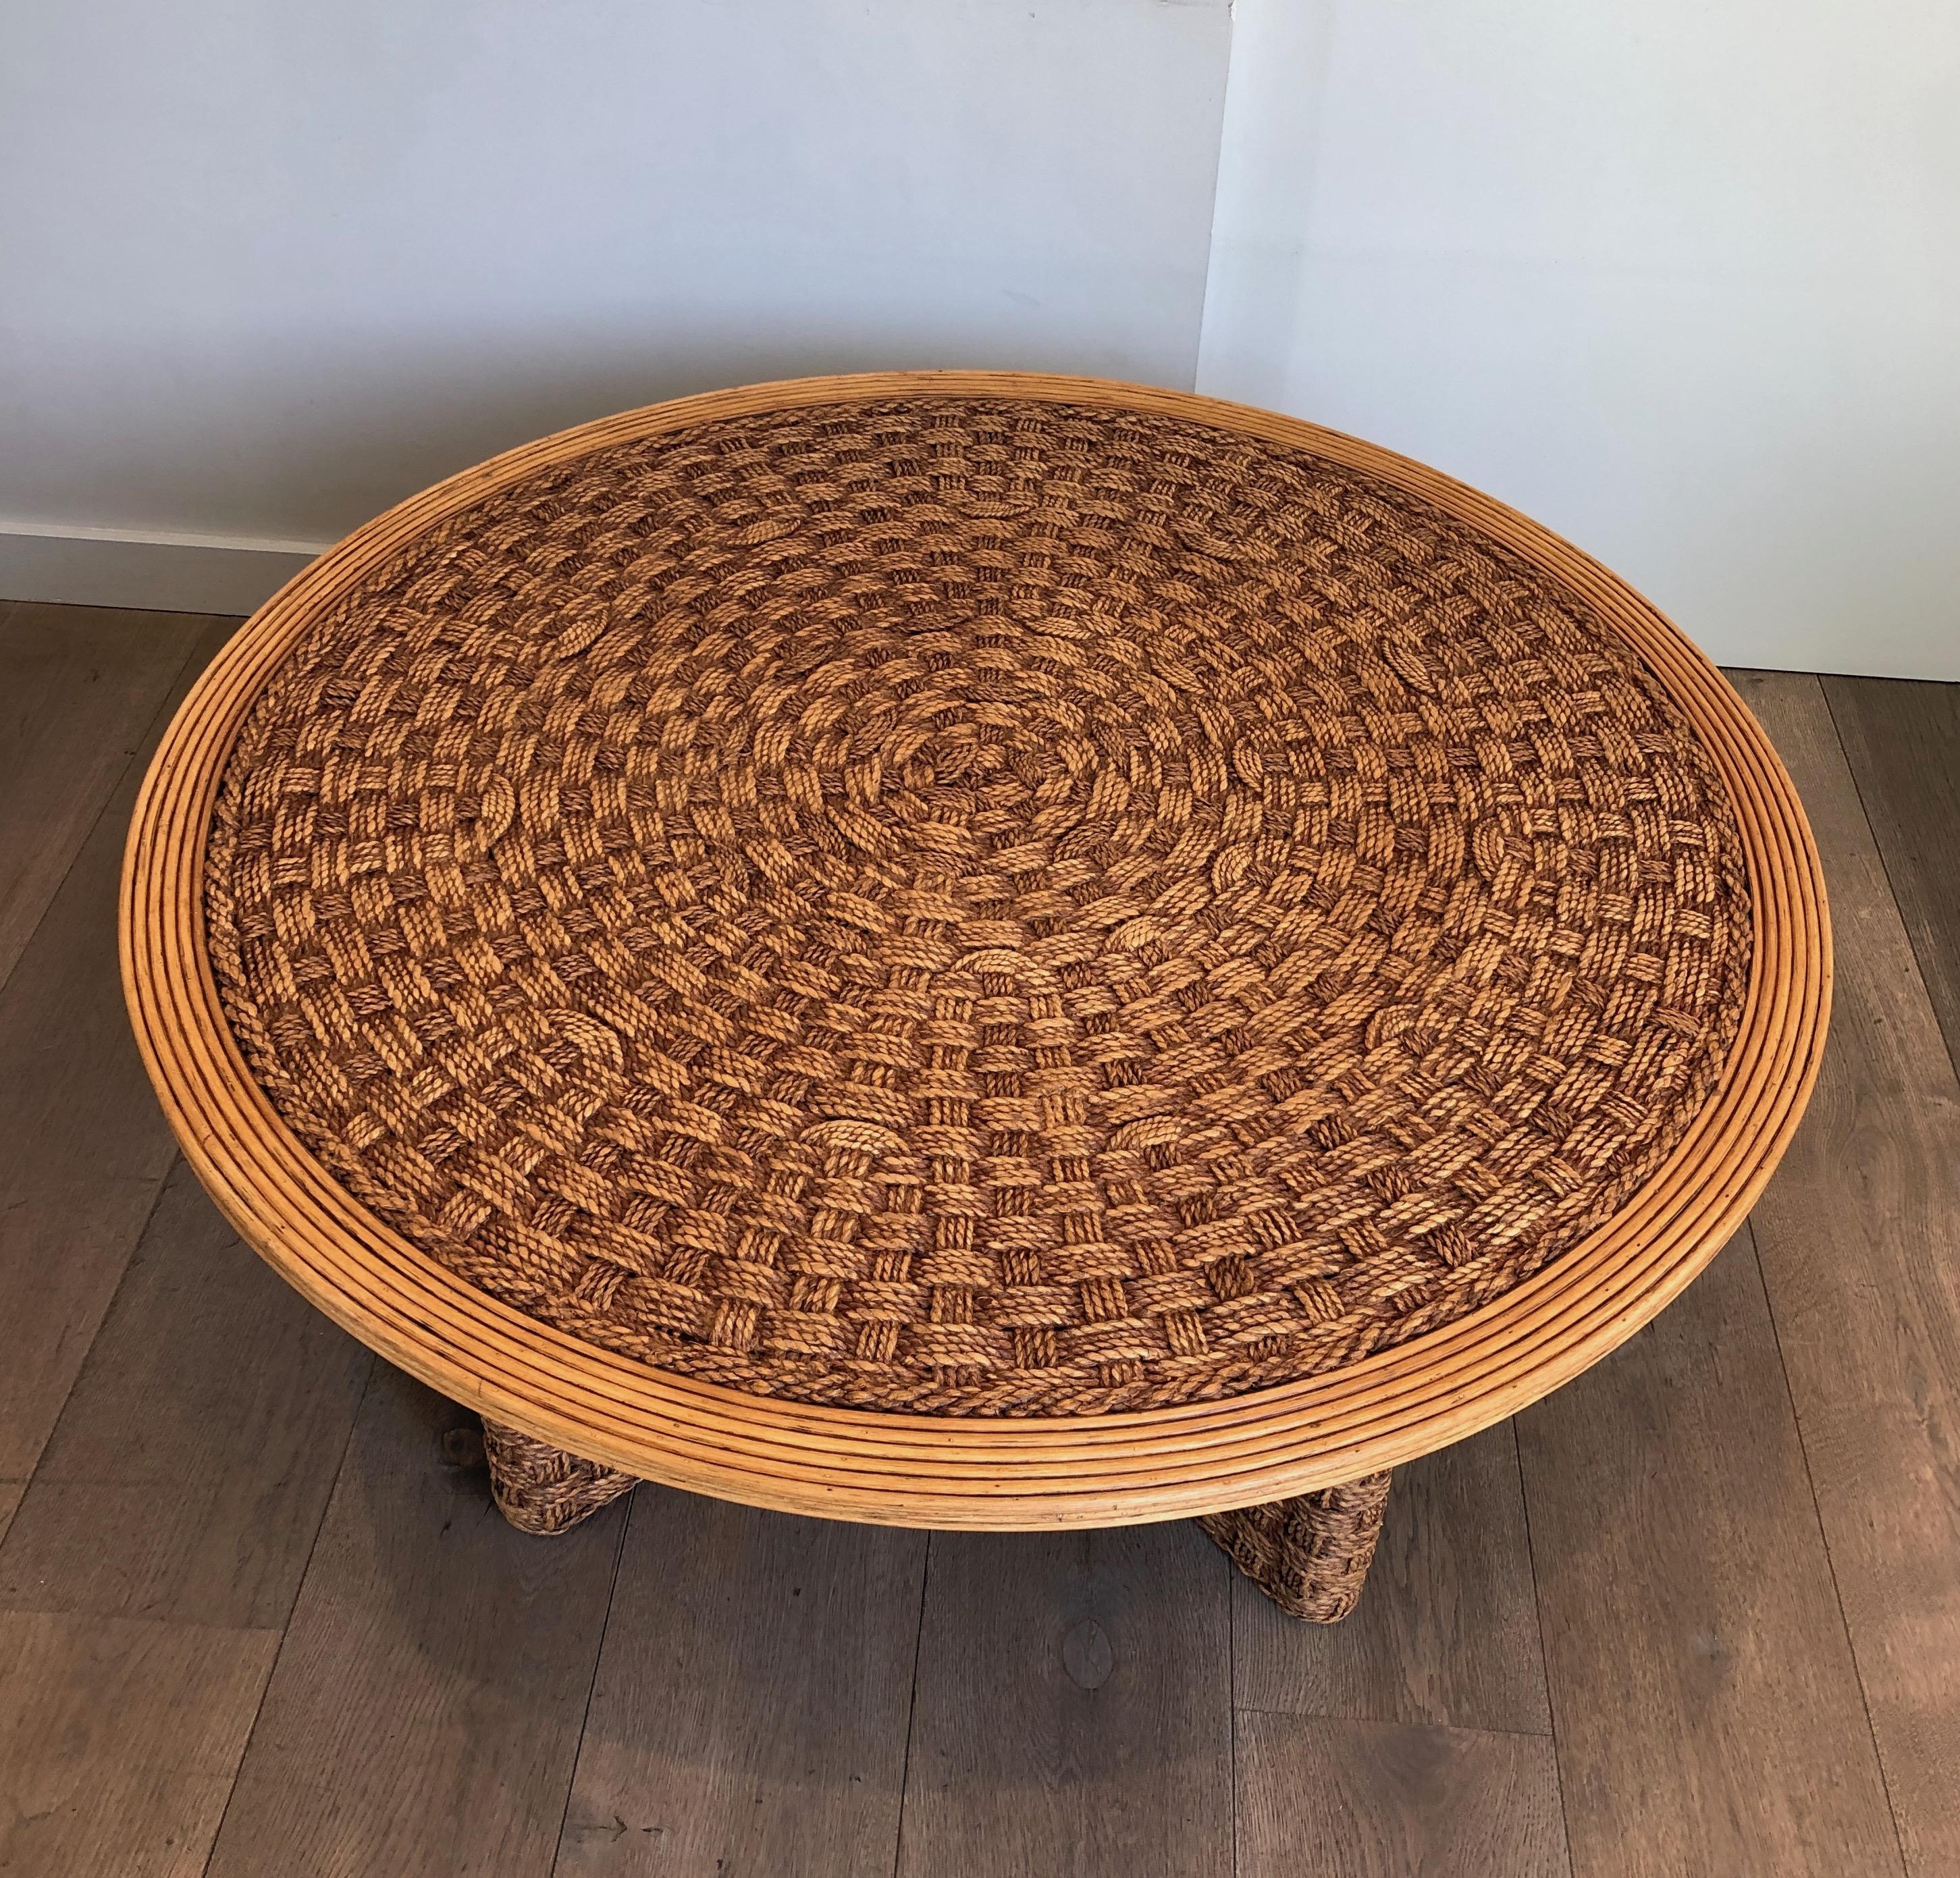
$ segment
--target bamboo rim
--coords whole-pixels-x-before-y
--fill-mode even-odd
[[[1565,1383],[1642,1327],[1684,1289],[1739,1225],[1779,1160],[1815,1082],[1830,1002],[1831,943],[1821,863],[1789,776],[1745,705],[1707,658],[1652,606],[1583,552],[1503,504],[1410,459],[1306,422],[1185,393],[1089,379],[1006,372],[870,373],[776,382],[658,404],[557,434],[463,471],[377,516],[304,569],[252,617],[194,686],[167,732],[142,787],[124,858],[119,952],[126,995],[142,1056],[188,1161],[234,1228],[318,1308],[388,1360],[455,1400],[577,1454],[671,1486],[784,1511],[912,1527],[1020,1530],[1173,1520],[1268,1501],[1393,1466],[1477,1432]],[[250,1075],[226,1024],[204,947],[201,869],[217,783],[241,722],[264,680],[313,617],[418,535],[493,490],[576,454],[684,426],[794,405],[934,393],[1069,402],[1159,412],[1304,449],[1394,484],[1453,513],[1580,592],[1633,645],[1698,732],[1732,798],[1754,895],[1754,959],[1742,1024],[1716,1093],[1654,1177],[1612,1220],[1503,1298],[1436,1331],[1338,1371],[1223,1401],[1096,1417],[943,1418],[822,1407],[751,1395],[661,1371],[577,1341],[463,1284],[345,1193],[288,1130]]]

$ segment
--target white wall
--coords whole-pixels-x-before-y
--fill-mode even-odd
[[[1720,657],[1745,663],[1960,677],[1960,7],[1936,0],[0,0],[0,594],[231,609],[252,604],[310,551],[399,496],[501,446],[599,413],[689,390],[803,371],[912,364],[999,364],[1106,373],[1199,389],[1298,412],[1429,459],[1542,518],[1626,574]]]
[[[215,542],[300,551],[331,541],[387,504],[494,450],[593,415],[692,390],[803,372],[899,366],[1014,365],[1190,385],[1195,363],[1230,30],[1220,0],[14,0],[0,11],[0,593],[224,605]],[[292,553],[254,563],[245,583],[270,590]]]
[[[1199,389],[1310,417],[1426,459],[1545,521],[1624,574],[1720,659],[1743,664],[1960,678],[1960,8],[1941,0],[1239,0]]]

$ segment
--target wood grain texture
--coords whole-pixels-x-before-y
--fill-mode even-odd
[[[0,1482],[0,1543],[3,1543],[11,1527],[11,1523],[27,1484],[24,1480]]]
[[[512,1530],[490,1506],[484,1475],[442,1465],[441,1436],[463,1418],[406,1378],[379,1371],[369,1390],[213,1854],[210,1878],[376,1873],[402,1878],[476,1872],[543,1877],[552,1862],[601,1635],[624,1513],[623,1503],[561,1539],[531,1539]]]
[[[1837,1015],[1814,1108],[1755,1217],[1755,1230],[1825,1534],[1910,1870],[1927,1878],[1960,1866],[1960,1088],[1815,680],[1764,675],[1747,682],[1746,693],[1784,755],[1815,819],[1843,942]],[[1944,752],[1949,772],[1960,757],[1958,744]]]
[[[196,1878],[202,1872],[280,1640],[277,1631],[228,1629],[44,1613],[0,1613],[0,1872],[39,1878]]]
[[[899,1878],[936,1878],[950,1871],[985,1878],[1047,1870],[1092,1878],[1225,1878],[1231,1867],[1230,1563],[1194,1527],[1182,1524],[1036,1536],[935,1535],[928,1568],[905,1802]]]
[[[4,983],[88,833],[143,742],[145,734],[210,622],[204,617],[15,602],[0,624],[0,983]]]
[[[1559,1397],[1519,1418],[1519,1433],[1573,1866],[1580,1878],[1688,1873],[1897,1873],[1899,1857],[1752,1248],[1745,1232],[1670,1312]]]
[[[0,1555],[0,1607],[149,1617],[241,1627],[282,1627],[293,1604],[374,1358],[300,1299],[234,1237],[180,1161],[171,1177],[69,1397]]]
[[[0,994],[0,1323],[8,1326],[8,1360],[0,1366],[0,1478],[30,1475],[174,1158],[174,1148],[132,1044],[117,986],[113,922],[122,838],[142,772],[142,752],[124,761],[123,780],[87,837]],[[179,655],[180,689],[231,633],[230,622],[203,626],[188,659]],[[152,735],[160,735],[173,701],[152,711]]]
[[[0,1366],[0,1474],[30,1473],[175,1156],[175,1148],[145,1082],[114,995],[106,921],[113,899],[113,836],[87,847],[0,997],[0,1322],[8,1325],[8,1362]]]
[[[1552,1743],[1544,1737],[1250,1712],[1239,1718],[1238,1878],[1564,1878],[1568,1871]]]
[[[558,1858],[555,1878],[627,1878],[627,1874],[768,1873],[785,1878],[889,1878],[896,1853],[926,1547],[925,1534],[797,1519],[644,1486],[636,1491]]]
[[[1953,1063],[1960,1066],[1960,684],[1831,677],[1820,681],[1894,898]]]
[[[1243,1708],[1355,1719],[1429,1724],[1512,1732],[1549,1733],[1551,1726],[1515,1438],[1508,1422],[1396,1471],[1383,1530],[1359,1605],[1350,1617],[1332,1627],[1293,1622],[1242,1578],[1234,1580],[1236,1702]]]
[[[929,1527],[1042,1528],[1180,1517],[1271,1500],[1402,1463],[1485,1428],[1579,1373],[1675,1297],[1741,1220],[1780,1152],[1809,1086],[1828,1000],[1828,955],[1814,855],[1799,807],[1754,723],[1716,671],[1673,627],[1595,562],[1513,510],[1405,458],[1294,420],[1161,389],[1038,374],[873,374],[745,388],[620,415],[482,464],[389,511],[320,558],[259,613],[186,701],[152,768],[132,832],[123,903],[125,974],[138,1038],[187,1156],[234,1225],[322,1308],[394,1363],[522,1432],[641,1477],[785,1511]],[[1021,396],[1186,417],[1316,453],[1424,497],[1564,581],[1629,642],[1692,723],[1733,797],[1752,882],[1758,955],[1740,1038],[1717,1092],[1657,1175],[1606,1226],[1491,1305],[1414,1343],[1309,1381],[1235,1399],[1104,1418],[940,1418],[819,1409],[688,1381],[577,1342],[450,1276],[352,1199],[297,1146],[241,1065],[211,980],[198,914],[211,807],[218,773],[243,714],[308,621],[414,539],[491,491],[582,452],[695,423],[802,403],[924,393]]]

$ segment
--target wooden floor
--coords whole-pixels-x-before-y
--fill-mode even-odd
[[[491,1512],[459,1412],[377,1362],[303,1304],[224,1229],[175,1154],[127,1037],[116,977],[112,904],[122,837],[146,745],[231,621],[25,605],[0,609],[0,1872],[95,1878],[811,1874],[811,1878],[1289,1878],[1960,1873],[1960,687],[1739,674],[1809,807],[1828,870],[1838,945],[1838,1012],[1818,1097],[1768,1197],[1686,1298],[1612,1358],[1526,1415],[1398,1476],[1389,1532],[1358,1615],[1325,1632],[1281,1619],[1188,1524],[1041,1537],[936,1535],[818,1524],[646,1488],[565,1539],[525,1539]]]

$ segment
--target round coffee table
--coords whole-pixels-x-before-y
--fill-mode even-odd
[[[532,1530],[559,1530],[640,1478],[801,1514],[924,1527],[1021,1529],[1195,1517],[1284,1609],[1325,1621],[1354,1603],[1395,1465],[1468,1435],[1570,1379],[1677,1295],[1741,1221],[1786,1143],[1812,1082],[1827,1013],[1830,947],[1817,857],[1787,777],[1733,691],[1684,637],[1615,577],[1543,529],[1432,470],[1310,424],[1194,396],[1081,379],[956,372],[807,380],[688,399],[581,427],[458,475],[358,530],[261,609],[199,682],[162,742],[135,815],[123,894],[123,968],[140,1047],[186,1156],[236,1230],[317,1305],[387,1358],[481,1412],[499,1502]]]

